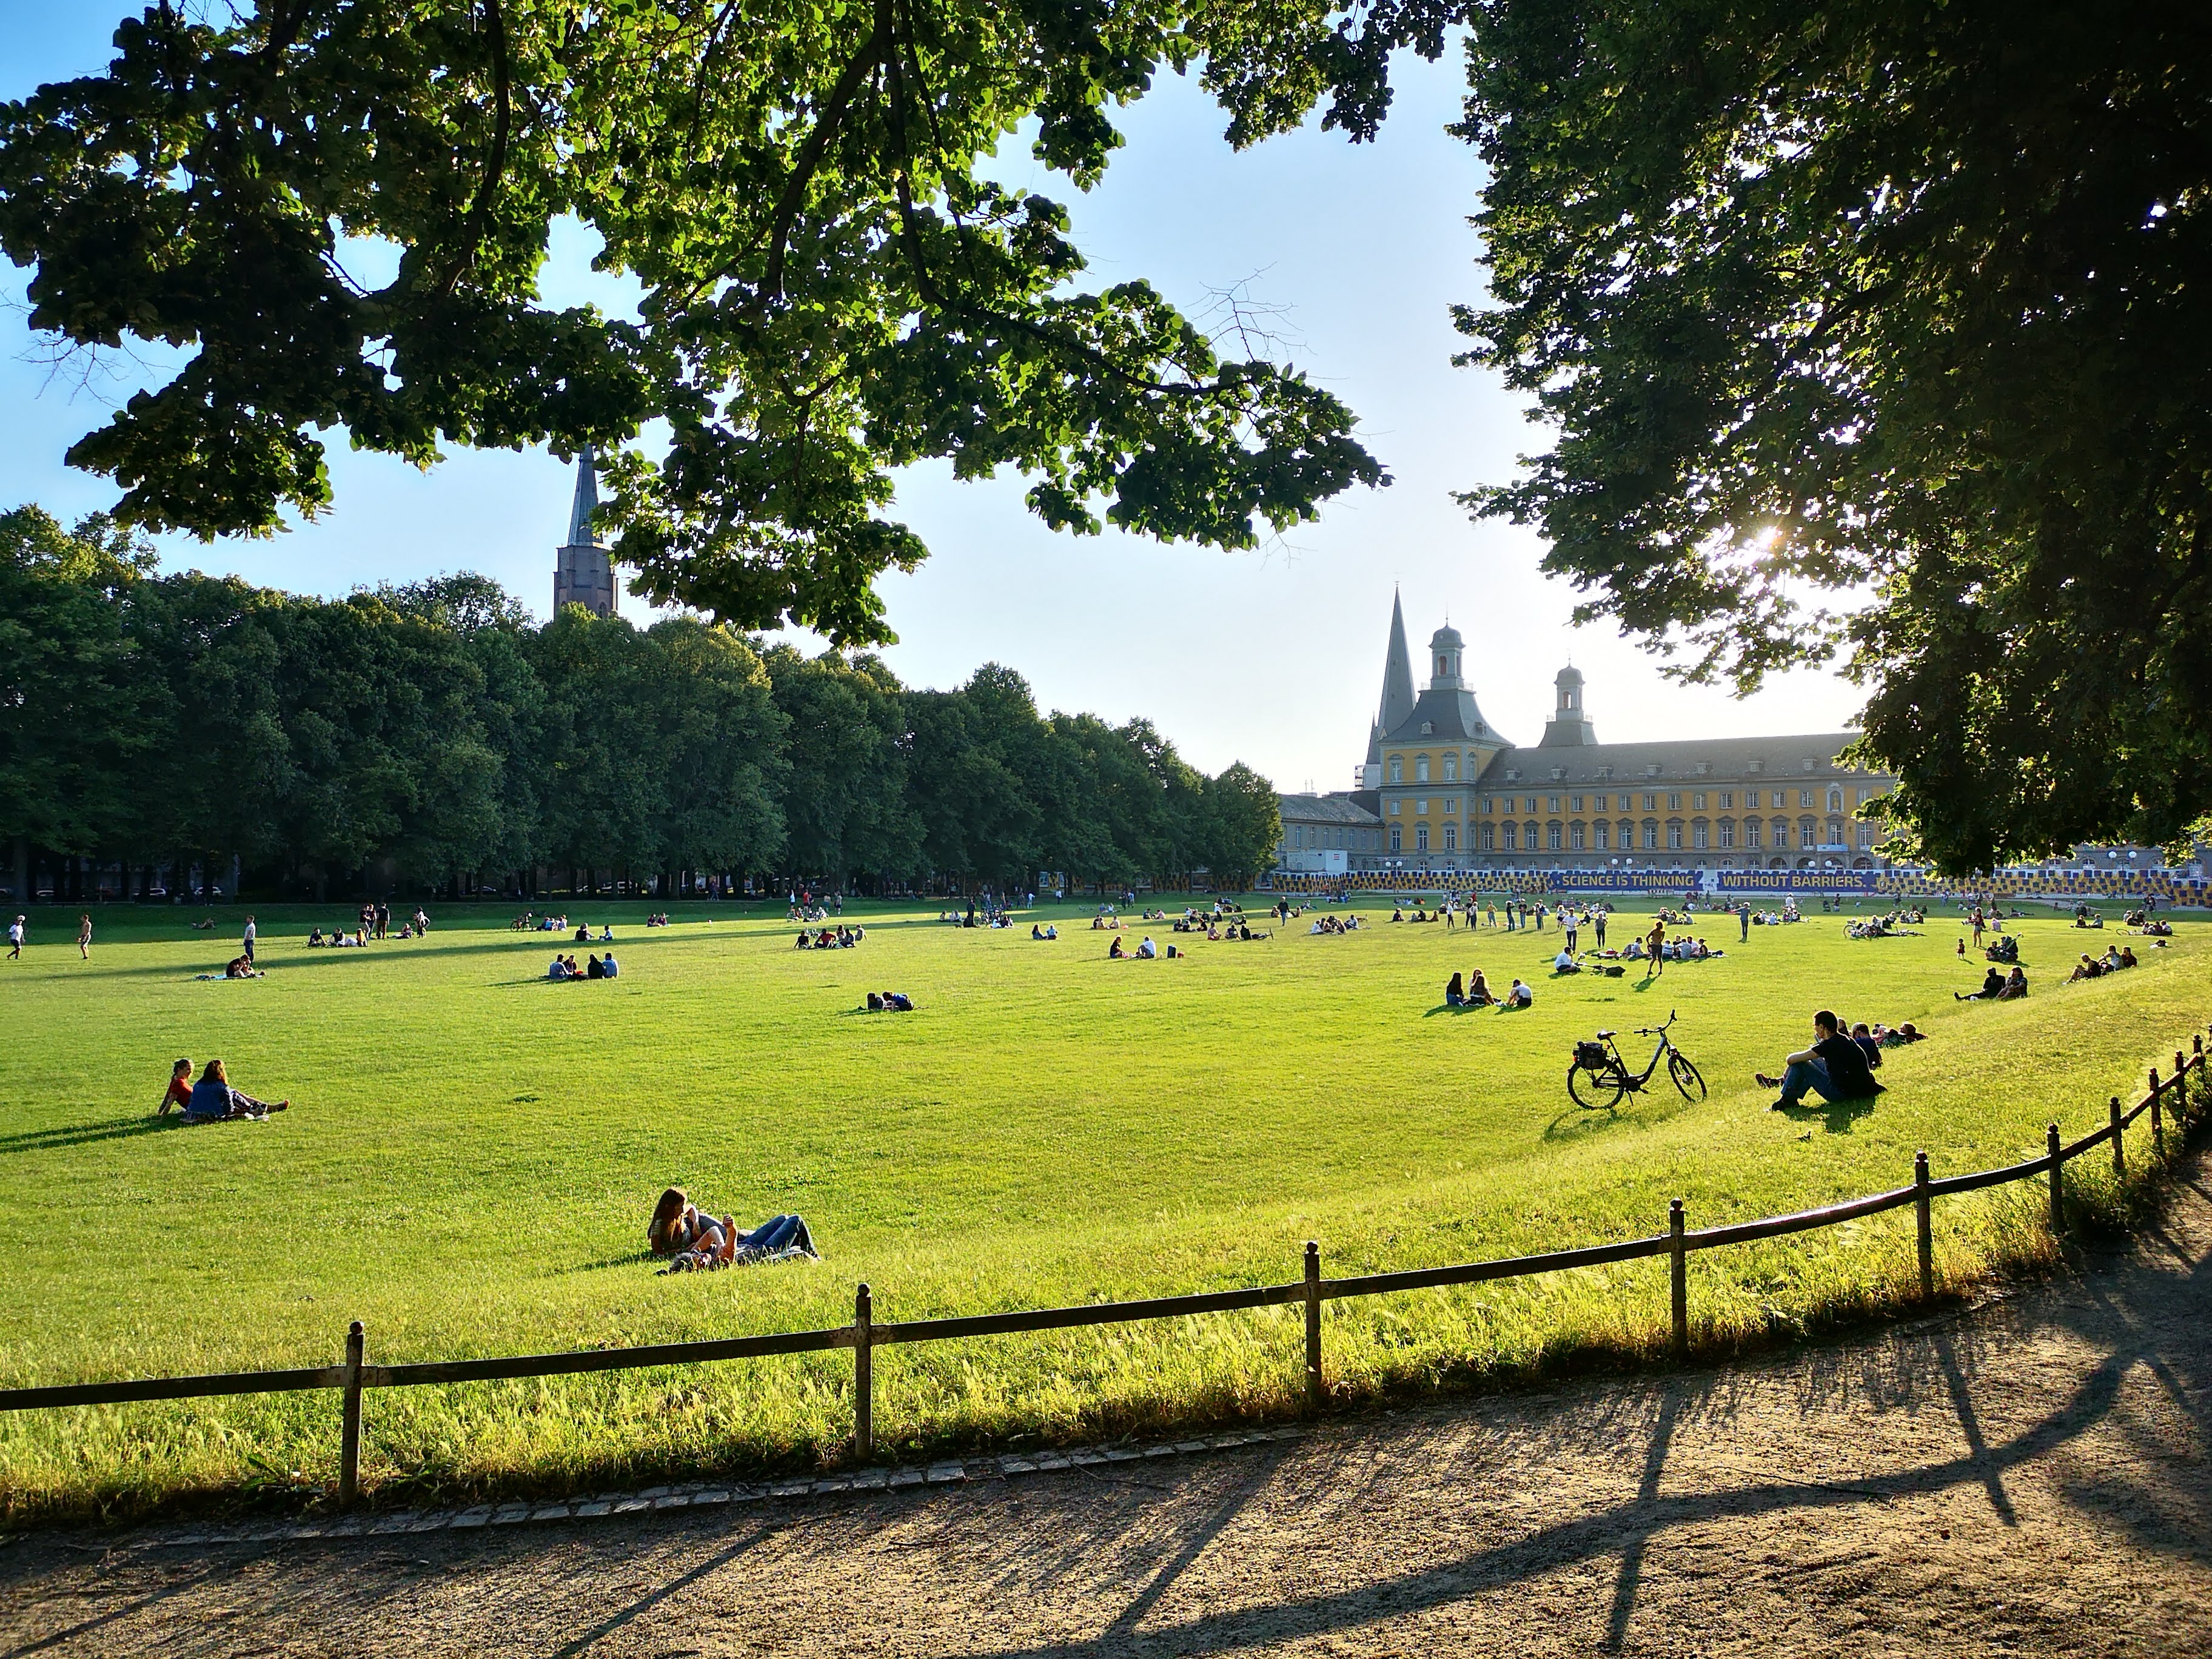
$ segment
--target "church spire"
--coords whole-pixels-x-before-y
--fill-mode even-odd
[[[598,501],[594,451],[586,444],[580,453],[567,542],[556,552],[553,609],[556,616],[565,605],[580,605],[600,616],[613,616],[618,610],[610,551],[600,543],[591,522]]]
[[[587,444],[580,450],[567,545],[582,547],[600,545],[591,522],[598,503],[594,448]]]
[[[1394,600],[1382,696],[1376,723],[1386,735],[1411,716],[1416,699],[1401,599],[1394,589]]]
[[[1400,594],[1395,590],[1382,695],[1370,736],[1365,765],[1361,770],[1363,787],[1371,788],[1379,784],[1382,767],[1382,744],[1384,737],[1412,716],[1416,700]]]

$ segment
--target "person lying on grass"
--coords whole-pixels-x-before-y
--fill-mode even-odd
[[[797,1214],[778,1215],[759,1227],[741,1235],[732,1216],[714,1217],[697,1210],[681,1188],[671,1188],[661,1194],[648,1227],[648,1248],[653,1255],[671,1258],[668,1273],[694,1271],[799,1256],[819,1259],[805,1221]]]
[[[185,1103],[184,1121],[204,1122],[244,1119],[264,1120],[271,1113],[289,1109],[289,1099],[272,1103],[262,1102],[229,1086],[223,1062],[217,1058],[208,1060]]]
[[[908,994],[892,991],[876,992],[872,991],[867,994],[865,1006],[867,1012],[912,1012],[915,1006]]]
[[[1815,1041],[1809,1048],[1787,1055],[1785,1073],[1778,1079],[1762,1073],[1754,1074],[1758,1085],[1780,1091],[1770,1109],[1784,1110],[1797,1107],[1808,1090],[1829,1103],[1870,1098],[1882,1091],[1882,1086],[1874,1079],[1864,1053],[1850,1037],[1843,1034],[1837,1014],[1823,1008],[1813,1016]]]

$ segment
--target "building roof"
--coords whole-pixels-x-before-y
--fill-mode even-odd
[[[1394,592],[1393,611],[1389,637],[1384,679],[1376,718],[1371,727],[1367,762],[1371,764],[1381,763],[1381,744],[1386,735],[1404,721],[1414,707],[1415,696],[1401,598]]]
[[[1585,744],[1562,747],[1507,748],[1496,754],[1478,781],[1483,787],[1513,783],[1632,784],[1643,781],[1676,783],[1705,776],[1732,781],[1772,778],[1776,782],[1853,775],[1834,765],[1834,757],[1860,734],[1847,732],[1790,736]],[[1808,758],[1815,763],[1810,773],[1805,766]]]
[[[1415,700],[1407,718],[1400,725],[1383,732],[1382,740],[1395,744],[1433,741],[1449,742],[1484,739],[1496,744],[1504,739],[1485,722],[1473,692],[1465,689],[1443,690],[1431,686]]]
[[[1354,827],[1371,827],[1380,823],[1379,816],[1355,801],[1349,793],[1321,794],[1279,794],[1279,811],[1285,821],[1294,820],[1303,823],[1327,823]]]
[[[592,525],[592,516],[597,507],[595,456],[592,446],[586,445],[580,450],[567,545],[573,547],[595,547],[600,545]]]

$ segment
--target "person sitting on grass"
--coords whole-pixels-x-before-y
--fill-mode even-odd
[[[2130,945],[2120,950],[2117,965],[2120,968],[2132,968],[2139,965],[2139,959],[2135,956]]]
[[[1850,1028],[1851,1039],[1865,1056],[1870,1070],[1879,1069],[1882,1064],[1879,1042],[1866,1023],[1861,1022]]]
[[[1150,960],[1157,958],[1158,953],[1158,947],[1152,937],[1147,935],[1142,939],[1136,953],[1138,958]]]
[[[1841,1030],[1837,1015],[1824,1008],[1814,1014],[1814,1042],[1809,1048],[1787,1055],[1785,1073],[1779,1079],[1759,1072],[1754,1079],[1760,1087],[1778,1089],[1779,1096],[1770,1109],[1786,1110],[1797,1107],[1808,1090],[1830,1103],[1871,1098],[1883,1090],[1874,1079],[1863,1049]]]
[[[1906,1021],[1895,1027],[1886,1030],[1878,1024],[1875,1028],[1875,1034],[1879,1043],[1886,1048],[1904,1046],[1925,1039],[1925,1034],[1919,1031],[1914,1023]]]
[[[546,977],[552,981],[566,981],[570,975],[564,958],[556,954],[548,969]]]
[[[1466,1006],[1467,999],[1465,993],[1463,974],[1455,970],[1449,977],[1444,990],[1444,1002],[1446,1006],[1455,1008]]]
[[[1996,1000],[2019,1000],[2027,996],[2029,989],[2028,983],[2022,969],[2014,965]]]
[[[226,965],[224,978],[233,980],[251,979],[263,976],[262,973],[256,969],[251,957],[242,954],[231,959]]]
[[[618,975],[619,969],[614,954],[611,950],[601,957],[602,977],[611,979]]]
[[[198,1081],[193,1086],[185,1109],[184,1121],[204,1122],[243,1119],[264,1120],[272,1112],[289,1109],[289,1099],[272,1103],[264,1103],[230,1087],[222,1060],[217,1059],[207,1060]]]
[[[597,955],[587,953],[587,961],[585,976],[588,979],[600,979],[605,977],[604,967]]]
[[[173,1063],[173,1069],[164,1097],[156,1111],[157,1116],[166,1116],[173,1106],[188,1111],[192,1096],[192,1089],[190,1080],[191,1063],[189,1058],[180,1058]]]
[[[307,943],[310,948],[319,948],[325,946],[325,941],[322,928],[318,925],[312,929]]]
[[[1110,941],[1109,957],[1110,960],[1118,960],[1124,959],[1126,955],[1123,946],[1122,938],[1118,934]]]
[[[1498,1000],[1487,983],[1483,970],[1478,968],[1472,971],[1468,979],[1466,1001],[1469,1007],[1492,1006]]]
[[[1555,976],[1580,973],[1582,969],[1573,953],[1564,948],[1555,956],[1553,968]]]
[[[1994,966],[1986,970],[1984,982],[1977,992],[1970,994],[1954,993],[1954,1000],[1995,1000],[2002,995],[2005,984],[2005,979]]]
[[[1533,1006],[1533,988],[1516,976],[1503,1000],[1503,1009],[1525,1008]]]

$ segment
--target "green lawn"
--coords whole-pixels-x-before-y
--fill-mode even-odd
[[[333,1362],[349,1318],[366,1321],[371,1358],[394,1361],[705,1337],[849,1322],[854,1283],[870,1281],[882,1320],[1285,1280],[1314,1237],[1331,1274],[1468,1259],[1659,1231],[1675,1194],[1698,1226],[1901,1185],[1922,1146],[1939,1175],[2034,1154],[2051,1118],[2078,1133],[2204,1017],[2206,925],[2191,921],[2136,973],[2069,988],[2057,982],[2082,937],[2056,918],[2021,923],[2035,996],[2005,1006],[1954,1003],[1980,973],[1954,958],[1954,915],[1916,939],[1850,942],[1835,916],[1736,938],[1732,919],[1711,919],[1725,960],[1670,966],[1661,981],[1546,978],[1556,938],[1388,925],[1372,903],[1362,933],[1196,945],[1188,961],[1116,963],[1069,906],[1058,943],[938,925],[935,908],[851,907],[871,930],[856,951],[796,953],[779,909],[689,908],[668,931],[638,927],[646,906],[592,902],[571,914],[617,926],[624,974],[614,983],[548,983],[549,939],[507,932],[508,910],[441,910],[431,939],[339,953],[304,948],[306,925],[342,911],[261,908],[263,981],[198,981],[235,950],[234,909],[217,935],[192,934],[181,911],[105,909],[90,962],[77,960],[74,911],[40,910],[24,961],[1,963],[0,1383]],[[834,1458],[850,1425],[848,1355],[368,1395],[366,1475],[392,1496],[614,1484],[658,1472]],[[886,1449],[1097,1434],[1291,1409],[1301,1382],[1293,1310],[887,1351],[878,1355],[878,1434]],[[337,1400],[325,1393],[0,1417],[0,1512],[38,1513],[332,1476]],[[1647,1352],[1664,1337],[1663,1267],[1644,1261],[1529,1282],[1332,1305],[1327,1340],[1332,1382],[1354,1394]],[[1716,1349],[1901,1299],[1911,1276],[1909,1212],[1693,1261],[1691,1312],[1699,1343]],[[1807,1041],[1809,1011],[1826,1003],[1853,1018],[1916,1019],[1934,1040],[1893,1054],[1872,1110],[1772,1113],[1750,1073]],[[826,1255],[821,1265],[658,1277],[641,1245],[652,1200],[669,1183],[744,1220],[799,1210]],[[1713,1094],[1632,1096],[1616,1117],[1574,1109],[1562,1080],[1574,1038],[1666,1016]],[[2042,1249],[2031,1195],[2000,1190],[1938,1208],[1938,1261],[1954,1280]],[[175,1055],[223,1056],[238,1086],[294,1105],[269,1124],[162,1127],[148,1115]],[[1441,1012],[1442,981],[1473,965],[1538,984],[1531,1012]],[[909,991],[914,1015],[854,1013],[868,988]]]

